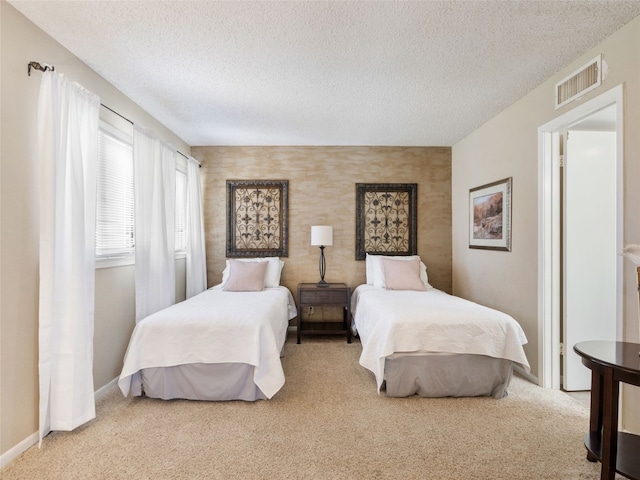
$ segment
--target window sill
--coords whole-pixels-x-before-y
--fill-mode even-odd
[[[109,268],[133,265],[135,264],[135,255],[126,255],[128,256],[114,257],[106,257],[96,258],[95,269]],[[174,256],[175,260],[184,259],[186,258],[186,252],[176,252]]]
[[[128,256],[114,257],[106,257],[96,258],[95,267],[97,269],[117,267],[126,266],[135,264],[135,259],[134,255],[126,255]]]

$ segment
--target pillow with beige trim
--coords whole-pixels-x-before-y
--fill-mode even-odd
[[[409,260],[399,260],[386,258],[382,258],[382,262],[384,271],[385,283],[385,288],[391,290],[406,290],[425,291],[426,287],[420,277],[420,259],[416,258]]]
[[[264,282],[264,288],[270,288],[280,286],[280,278],[284,263],[279,257],[256,257],[254,258],[249,258],[233,259],[242,262],[267,262],[267,267]],[[226,284],[229,276],[229,265],[230,259],[227,259],[225,268],[222,275],[222,285]]]
[[[267,270],[268,262],[245,262],[233,259],[229,261],[229,275],[227,281],[223,284],[222,291],[242,292],[263,291],[265,284],[265,274]]]
[[[420,262],[420,277],[426,291],[434,288],[429,284],[426,265],[421,261],[420,256],[416,255],[406,256],[395,256],[373,255],[367,253],[366,260],[366,274],[367,284],[373,285],[374,288],[386,288],[385,277],[382,261],[384,258],[399,261],[413,261],[417,258]]]

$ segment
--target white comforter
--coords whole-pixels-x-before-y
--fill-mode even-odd
[[[132,378],[141,368],[164,367],[195,363],[243,363],[255,366],[254,381],[267,398],[271,398],[285,383],[280,357],[286,336],[289,320],[297,315],[293,297],[286,287],[267,288],[260,292],[226,292],[218,285],[191,298],[148,316],[136,325],[129,343],[118,384],[125,397],[129,394]]]
[[[441,352],[461,354],[475,354],[511,360],[520,364],[528,371],[530,367],[522,346],[528,342],[520,325],[509,315],[435,289],[421,292],[415,291],[395,291],[377,288],[370,285],[359,285],[352,296],[352,311],[354,318],[354,328],[359,334],[363,348],[359,363],[375,374],[379,392],[383,382],[386,357],[398,352]]]

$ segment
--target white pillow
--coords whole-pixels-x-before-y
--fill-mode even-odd
[[[366,285],[374,285],[374,272],[375,268],[374,264],[376,256],[366,253]]]
[[[264,288],[272,288],[280,285],[281,272],[284,266],[284,262],[279,259],[279,257],[261,257],[257,258],[248,258],[234,259],[243,262],[269,262],[266,272],[264,282]],[[229,259],[227,259],[225,268],[222,275],[222,282],[223,288],[229,277]]]
[[[222,288],[224,291],[241,292],[263,291],[264,287],[264,282],[268,265],[264,262],[244,262],[236,260],[229,260],[229,276]]]
[[[373,285],[376,288],[386,288],[384,269],[382,265],[382,258],[393,259],[403,261],[408,261],[421,258],[417,255],[405,256],[394,256],[372,255],[366,253],[366,278],[367,284]],[[420,278],[426,289],[430,289],[432,288],[428,282],[428,277],[425,264],[420,261]]]

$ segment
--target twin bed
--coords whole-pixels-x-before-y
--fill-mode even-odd
[[[282,262],[276,257],[251,261],[228,261],[222,283],[186,300],[146,317],[137,324],[131,337],[118,383],[123,394],[164,399],[219,400],[239,400],[252,401],[272,398],[284,384],[285,378],[280,359],[290,319],[297,315],[293,297],[287,288],[279,285]]]
[[[123,394],[165,399],[181,398],[195,400],[239,400],[252,401],[272,398],[284,384],[285,378],[280,359],[289,322],[297,313],[291,292],[279,283],[283,263],[277,257],[268,259],[228,260],[222,283],[198,295],[147,317],[137,324],[131,338],[118,384]],[[363,348],[359,363],[375,375],[378,392],[385,390],[388,396],[407,396],[415,394],[428,397],[489,395],[498,398],[506,395],[515,362],[528,371],[529,366],[523,348],[526,338],[519,324],[507,314],[440,292],[429,285],[425,267],[418,257],[384,257],[367,255],[367,284],[357,287],[352,296],[353,329],[360,337]]]
[[[353,329],[359,334],[363,349],[359,363],[375,375],[378,391],[385,389],[388,396],[402,397],[416,394],[427,397],[462,396],[491,396],[498,398],[505,396],[512,376],[514,363],[520,364],[526,372],[530,369],[522,346],[528,342],[520,325],[509,315],[442,292],[429,285],[425,266],[418,256],[390,257],[367,255],[367,284],[358,286],[352,296]]]

